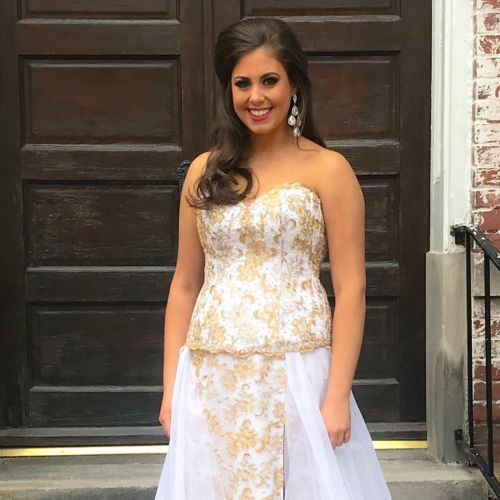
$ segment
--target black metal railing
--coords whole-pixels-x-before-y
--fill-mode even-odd
[[[468,442],[464,440],[464,448],[471,460],[481,471],[483,475],[498,498],[500,498],[500,483],[495,474],[494,448],[492,382],[491,343],[491,301],[490,278],[490,262],[500,271],[500,252],[477,226],[453,225],[451,234],[455,237],[455,242],[465,246],[466,251],[467,325],[467,394],[468,416]],[[472,248],[475,241],[484,256],[484,319],[485,325],[484,332],[485,362],[486,412],[486,460],[478,450],[475,439],[473,406],[474,402],[473,381],[473,344],[472,339],[473,335],[472,300],[472,266],[471,262]]]
[[[187,171],[191,163],[191,161],[186,159],[181,162],[181,163],[176,169],[178,184],[178,190],[180,196]]]

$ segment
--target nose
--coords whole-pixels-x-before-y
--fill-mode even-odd
[[[258,86],[254,86],[251,92],[249,101],[251,105],[255,106],[259,106],[260,105],[265,101],[265,97],[262,91]]]

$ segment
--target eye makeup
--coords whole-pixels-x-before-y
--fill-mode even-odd
[[[279,80],[279,75],[275,73],[267,73],[263,75],[262,74],[261,81],[264,81],[262,82],[270,81],[272,85],[278,82]],[[241,83],[248,83],[250,80],[246,77],[240,76],[236,76],[233,81],[234,85],[238,85]]]

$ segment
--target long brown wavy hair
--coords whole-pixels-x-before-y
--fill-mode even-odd
[[[232,97],[231,78],[233,68],[241,57],[259,48],[263,48],[271,52],[285,69],[289,80],[297,89],[297,106],[299,110],[298,122],[303,136],[324,147],[325,143],[314,125],[311,102],[311,83],[308,73],[308,61],[294,32],[286,22],[273,17],[250,17],[229,25],[219,34],[215,46],[215,71],[219,81],[216,115],[210,133],[212,145],[204,171],[196,181],[196,198],[188,194],[187,203],[193,207],[206,209],[219,204],[234,204],[245,198],[252,188],[252,170],[247,164],[249,159],[251,146],[250,130],[241,122],[234,109]],[[238,175],[244,177],[248,183],[242,194],[235,190]],[[291,101],[288,115],[293,106]]]

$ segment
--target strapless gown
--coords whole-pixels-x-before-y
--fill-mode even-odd
[[[326,254],[326,232],[320,197],[299,181],[276,185],[249,204],[245,201],[232,205],[220,205],[209,210],[197,210],[197,229],[205,257],[204,283],[195,303],[185,342],[180,350],[173,395],[170,440],[155,499],[163,500],[387,500],[391,497],[364,420],[351,391],[350,395],[351,435],[349,442],[333,449],[320,410],[326,391],[330,367],[332,317],[326,293],[319,277],[321,264]]]

